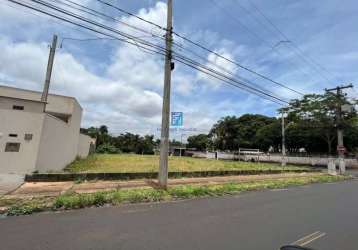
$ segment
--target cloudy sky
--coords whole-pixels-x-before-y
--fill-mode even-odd
[[[50,92],[76,97],[84,108],[83,127],[108,125],[111,133],[118,134],[126,131],[143,134],[159,134],[161,114],[163,79],[163,57],[146,51],[130,44],[108,39],[96,40],[101,35],[54,19],[16,5],[5,0],[0,0],[0,84],[41,91],[44,80],[50,42],[55,32],[59,37],[59,45],[57,49]],[[353,0],[303,0],[299,1],[293,0],[174,0],[174,30],[224,56],[303,93],[322,92],[324,88],[332,87],[344,83],[358,83],[357,61],[358,57],[358,15],[358,3]],[[279,105],[218,81],[178,63],[173,73],[171,111],[184,112],[184,127],[197,129],[196,133],[208,131],[215,121],[226,115],[240,115],[246,113],[254,113],[274,116]],[[155,27],[102,4],[96,0],[77,0],[76,3],[92,8],[120,21],[115,23],[111,18],[101,19],[65,6],[69,1],[45,0],[114,28],[161,46],[163,32]],[[297,94],[251,74],[216,56],[199,49],[176,37],[174,50],[211,67],[232,72],[238,77],[245,77],[268,93],[272,93],[285,99],[298,98]],[[166,13],[166,1],[142,0],[113,0],[108,2],[165,27]],[[120,23],[127,23],[148,31],[142,33]],[[347,93],[352,97],[357,97],[357,88]],[[180,134],[172,132],[172,137],[180,138]],[[20,1],[32,4],[30,0]],[[275,24],[278,32],[269,22]],[[260,13],[265,13],[266,19]],[[191,54],[188,50],[196,52]]]

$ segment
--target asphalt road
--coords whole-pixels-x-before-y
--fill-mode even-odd
[[[180,250],[187,249],[224,250],[228,249],[243,250],[277,250],[279,246],[293,242],[307,235],[320,231],[322,235],[307,245],[315,249],[330,250],[351,250],[358,249],[358,180],[331,184],[319,184],[273,191],[252,192],[239,195],[216,198],[209,198],[169,203],[132,205],[117,207],[97,208],[57,213],[44,213],[30,216],[14,217],[0,219],[0,249],[7,250],[39,250],[94,249],[98,250],[117,249],[161,249]]]

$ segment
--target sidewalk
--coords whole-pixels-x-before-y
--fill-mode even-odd
[[[91,193],[101,191],[112,191],[120,189],[138,188],[153,187],[157,186],[156,180],[150,180],[117,181],[95,181],[79,183],[73,182],[41,182],[25,183],[20,187],[4,196],[3,198],[7,199],[18,198],[23,199],[37,197],[53,197],[70,191],[78,193]],[[209,177],[203,178],[193,178],[169,179],[168,184],[170,186],[189,184],[218,184],[228,182],[244,182],[266,180],[273,180],[297,177],[308,177],[321,175],[321,173],[304,173],[296,174],[298,173],[289,174],[262,175],[238,176]]]
[[[14,190],[22,184],[23,184],[24,180],[24,175],[10,174],[0,174],[0,199],[1,197],[1,196],[6,194]]]

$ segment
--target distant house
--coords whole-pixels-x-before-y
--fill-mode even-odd
[[[80,134],[80,128],[82,113],[82,108],[75,98],[71,97],[49,94],[47,104],[41,101],[41,92],[32,91],[4,86],[0,86],[0,173],[30,173],[36,171],[41,172],[56,171],[60,171],[79,156],[83,158],[88,156],[93,140],[88,136]]]

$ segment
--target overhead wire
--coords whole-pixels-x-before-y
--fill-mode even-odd
[[[104,18],[115,22],[128,27],[135,30],[151,35],[154,37],[161,38],[159,39],[165,40],[164,36],[157,35],[151,32],[139,27],[130,24],[119,19],[99,11],[93,9],[88,7],[81,4],[79,4],[70,0],[50,0],[50,1],[58,3],[58,2],[63,4],[66,6],[73,8],[90,15],[98,17],[103,19]],[[71,4],[64,3],[64,1],[69,3]]]
[[[61,17],[55,15],[27,4],[21,3],[17,1],[13,0],[7,0],[9,1],[42,13],[59,19],[63,21],[71,23],[78,26],[101,34],[107,36],[111,36],[116,39],[120,41],[129,43],[133,45],[137,45],[139,44],[133,43],[127,40],[132,40],[136,41],[140,43],[142,48],[165,56],[165,49],[159,46],[154,46],[146,41],[118,31],[118,30],[88,20],[77,15],[70,14],[71,17],[74,17],[84,22],[86,22],[117,34],[126,37],[126,39],[119,38],[107,33],[102,32],[97,29],[92,28],[85,25],[77,23],[71,20]],[[264,92],[254,88],[246,85],[241,82],[226,76],[221,73],[204,66],[192,60],[177,54],[175,58],[183,63],[190,64],[191,66],[198,67],[205,70],[213,73],[219,75],[220,79],[223,80],[222,78],[232,81],[243,86],[245,90],[250,91],[254,91],[258,96],[262,95],[267,96],[276,100],[277,101],[283,101],[275,96],[271,96]],[[68,15],[67,12],[62,11],[54,6],[45,4],[47,7]],[[32,0],[30,1],[37,3],[44,4],[44,1]],[[147,47],[151,47],[150,49]]]
[[[61,13],[69,16],[76,19],[80,20],[80,21],[89,23],[97,27],[110,31],[135,42],[140,42],[140,43],[150,47],[157,47],[155,48],[160,49],[164,50],[164,48],[162,47],[149,42],[149,41],[143,39],[132,35],[111,27],[98,22],[92,20],[77,14],[67,10],[65,10],[57,6],[50,4],[47,2],[40,0],[28,0],[30,1],[47,7],[53,10],[55,10]]]
[[[280,99],[280,98],[273,95],[267,93],[262,90],[253,87],[248,85],[242,81],[240,81],[224,74],[218,71],[207,66],[197,62],[187,57],[180,55],[176,54],[175,53],[173,58],[183,63],[188,63],[195,66],[199,67],[204,70],[215,74],[219,76],[224,79],[225,79],[225,82],[229,81],[240,85],[246,89],[249,89],[250,91],[254,91],[260,94],[267,96],[276,100],[284,103],[288,103],[287,101]],[[177,59],[179,58],[180,60]]]
[[[200,44],[182,35],[177,32],[173,31],[173,34],[178,37],[189,43],[198,47],[223,59],[233,64],[237,67],[241,68],[251,73],[275,84],[279,86],[287,89],[296,93],[296,94],[303,95],[305,94],[303,93],[276,81],[266,76],[236,62],[235,61],[221,55],[215,51],[211,50]],[[147,20],[139,16],[123,10],[124,9],[117,7],[119,6],[114,5],[102,0],[95,0],[97,1],[111,7],[124,13],[132,16],[138,19],[153,25],[161,29],[166,30],[166,28]]]
[[[137,44],[132,41],[135,37],[133,38],[128,38],[126,39],[117,37],[111,34],[106,33],[96,29],[92,27],[90,27],[80,23],[76,23],[76,22],[70,19],[67,19],[63,17],[54,14],[45,10],[24,3],[14,0],[6,0],[8,1],[19,5],[33,10],[49,16],[74,25],[99,34],[110,37],[122,42],[128,43],[135,46],[139,46],[144,49],[148,49],[148,47],[145,47]],[[154,51],[159,54],[164,55],[163,51]]]
[[[216,6],[224,12],[228,16],[237,23],[241,26],[245,26],[245,30],[249,30],[249,33],[255,37],[255,38],[259,38],[259,40],[269,48],[270,48],[270,50],[274,52],[279,56],[283,56],[282,53],[278,49],[277,42],[274,46],[269,43],[263,38],[255,32],[251,31],[250,28],[245,25],[235,16],[233,15],[227,10],[221,6],[214,0],[210,0],[211,3]],[[324,80],[327,80],[328,79],[323,76],[322,76],[320,72],[317,72],[317,69],[313,69],[316,73],[320,75]],[[241,5],[237,5],[242,8],[248,13],[251,15],[253,14],[248,11],[248,10]],[[308,74],[298,67],[298,70],[300,70],[304,75],[308,76]],[[297,68],[293,63],[291,63],[287,60],[291,66]],[[301,55],[297,55],[301,57],[303,56]],[[261,23],[263,22],[257,21]],[[238,0],[237,3],[239,4]],[[282,40],[278,41],[281,42],[281,41]]]
[[[93,10],[92,9],[87,7],[73,2],[74,1],[68,0],[63,0],[74,4],[77,6],[93,12],[100,15],[100,17],[103,16],[112,20],[117,21],[118,21],[117,19],[110,16],[104,14],[100,12]],[[233,73],[228,71],[219,65],[213,63],[209,61],[209,63],[219,68],[220,68],[230,74],[233,75]],[[261,87],[247,79],[240,77],[241,78],[252,85],[256,85],[256,87]],[[177,43],[174,42],[174,46],[175,45],[179,47],[188,50],[188,49],[185,48]],[[195,53],[191,50],[189,50],[193,55],[200,56],[196,53]],[[128,25],[128,24],[124,22],[120,22],[121,24]],[[130,26],[131,28],[136,29],[138,28],[134,26]],[[139,30],[146,33],[149,33],[142,29]],[[265,91],[270,93],[267,89],[264,89]],[[84,12],[88,13],[90,12],[86,11]],[[49,1],[53,1],[55,0],[51,0]],[[202,57],[199,58],[203,59]],[[63,1],[58,1],[61,2]],[[273,93],[271,92],[272,95]],[[92,14],[91,12],[90,14]],[[160,38],[162,38],[161,36]],[[205,58],[204,60],[206,60]]]
[[[112,4],[108,2],[101,0],[96,0],[96,1],[106,5],[119,11],[128,15],[136,18],[142,21],[150,24],[162,30],[166,31],[168,29],[155,23],[145,19],[141,17],[123,9],[118,7],[118,6]]]
[[[321,65],[313,59],[305,54],[301,48],[294,42],[287,37],[280,29],[252,0],[248,0],[248,1],[251,5],[264,19],[271,27],[287,41],[289,41],[288,45],[289,44],[296,50],[296,54],[300,56],[302,59],[316,68],[318,74],[319,74],[324,78],[329,81],[330,81],[330,79],[321,73],[320,70],[325,72],[331,75],[331,73],[329,72]]]
[[[185,49],[191,54],[200,59],[204,61],[208,64],[212,65],[213,67],[217,68],[234,77],[240,78],[242,80],[256,87],[256,88],[260,88],[266,92],[271,94],[274,95],[276,94],[271,91],[262,87],[248,79],[236,74],[233,72],[225,68],[217,63],[215,63],[200,55],[194,51],[190,49]],[[175,51],[174,49],[174,53],[176,53]]]

